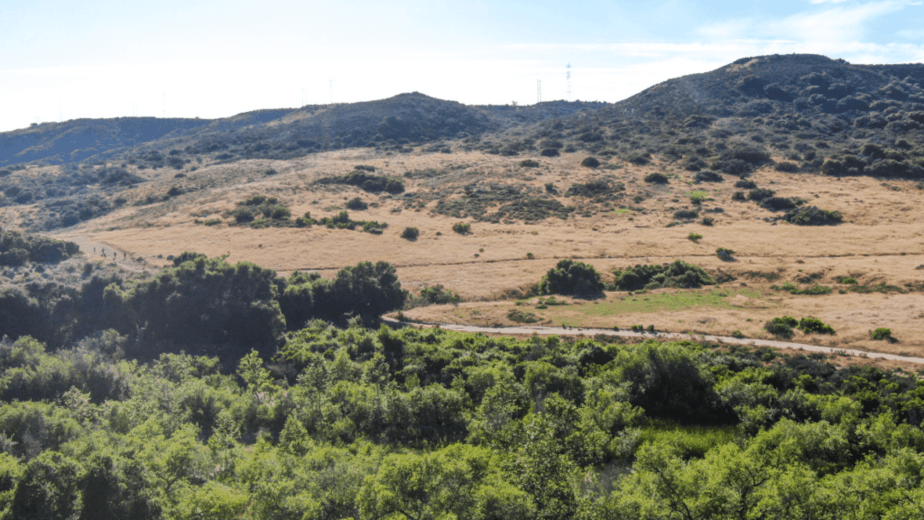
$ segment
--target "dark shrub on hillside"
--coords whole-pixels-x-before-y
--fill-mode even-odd
[[[667,176],[661,173],[652,173],[645,176],[644,181],[648,183],[662,184],[666,184],[670,181]]]
[[[409,240],[416,240],[419,236],[419,232],[418,228],[414,227],[406,227],[402,233],[400,237]]]
[[[694,181],[699,182],[724,182],[725,179],[719,174],[715,172],[707,170],[697,172],[694,176]]]
[[[563,259],[543,277],[539,285],[539,294],[567,294],[591,296],[598,295],[603,291],[604,287],[599,274],[591,265],[570,259]]]
[[[626,190],[622,183],[614,184],[612,181],[604,179],[598,179],[583,183],[577,183],[573,185],[566,191],[565,196],[581,196],[590,198],[611,195],[617,192]]]
[[[798,328],[806,334],[816,333],[817,334],[827,334],[832,335],[836,333],[830,325],[826,324],[819,319],[811,316],[801,318]]]
[[[646,165],[650,162],[651,158],[650,153],[644,152],[632,154],[625,159],[629,162],[638,166]]]
[[[797,206],[796,201],[790,198],[782,197],[777,197],[773,196],[766,199],[761,202],[761,206],[772,211],[780,211],[792,209]]]
[[[555,157],[560,156],[560,151],[556,148],[544,148],[540,153],[541,156],[546,157]]]
[[[323,178],[318,181],[318,184],[342,184],[356,186],[365,191],[372,193],[377,193],[383,191],[394,194],[404,192],[405,188],[402,180],[396,177],[372,175],[361,171],[355,171],[343,176]]]
[[[732,196],[732,200],[734,201],[738,201],[743,202],[747,200],[746,195],[743,191],[736,191]]]
[[[843,221],[843,217],[839,212],[833,211],[821,210],[815,206],[811,206],[806,208],[801,208],[790,211],[783,218],[790,223],[803,226],[812,225],[816,226],[821,225],[835,225],[839,224]]]
[[[29,261],[39,263],[56,263],[67,259],[78,254],[80,249],[75,243],[62,241],[14,231],[5,231],[0,228],[0,265],[21,265]]]
[[[781,172],[789,172],[787,173],[797,172],[799,169],[799,165],[793,162],[784,161],[778,163],[774,165],[774,170]]]
[[[347,209],[359,211],[360,210],[364,210],[368,209],[368,204],[358,197],[349,200],[346,204]]]
[[[689,156],[684,160],[683,165],[684,169],[688,171],[699,171],[707,167],[707,165],[703,159],[698,156]]]
[[[759,166],[770,161],[770,155],[764,149],[753,146],[738,146],[725,150],[721,155],[720,159],[723,161],[736,160],[740,160],[755,166]]]
[[[592,168],[596,168],[600,165],[600,161],[594,157],[587,157],[581,162],[581,166]]]
[[[735,187],[739,188],[748,189],[754,189],[757,187],[756,183],[750,180],[744,179],[735,182]]]
[[[532,168],[540,166],[540,164],[538,161],[530,159],[525,159],[527,160],[523,160],[518,164],[522,167],[525,167]]]
[[[748,200],[755,201],[759,202],[767,199],[775,195],[775,191],[769,189],[763,188],[758,188],[751,190],[748,194]]]
[[[623,270],[613,270],[614,277],[613,288],[617,290],[630,291],[645,289],[654,289],[664,287],[696,288],[706,285],[715,285],[715,280],[701,267],[677,260],[670,264],[663,264],[639,265]]]
[[[727,160],[722,160],[715,163],[714,167],[727,174],[734,175],[741,175],[751,173],[753,170],[753,166],[743,160],[735,159],[731,159]]]
[[[694,219],[699,217],[699,212],[692,210],[677,210],[673,215],[674,218],[684,220],[690,219]]]

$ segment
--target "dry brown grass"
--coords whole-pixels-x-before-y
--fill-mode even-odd
[[[356,262],[385,260],[397,266],[403,285],[413,291],[427,285],[442,284],[470,300],[491,300],[510,290],[534,284],[561,258],[579,258],[604,272],[641,263],[661,263],[679,259],[729,273],[753,287],[770,285],[759,276],[777,273],[776,284],[815,274],[819,283],[832,285],[836,276],[852,275],[863,284],[924,282],[924,241],[918,211],[924,195],[911,181],[883,182],[863,177],[838,180],[812,174],[784,174],[765,167],[751,177],[759,186],[775,190],[777,195],[801,197],[822,208],[842,212],[846,223],[831,227],[802,227],[763,220],[777,215],[752,203],[732,202],[733,176],[723,183],[691,184],[693,173],[679,170],[676,164],[655,163],[641,168],[623,162],[616,170],[590,170],[579,165],[585,153],[566,154],[557,158],[535,157],[542,166],[529,170],[517,166],[524,157],[504,157],[479,153],[385,155],[364,149],[317,154],[289,161],[255,160],[201,167],[184,179],[173,179],[174,170],[142,171],[152,182],[133,190],[133,198],[162,193],[178,183],[194,190],[168,201],[148,206],[130,206],[56,235],[65,238],[77,236],[145,258],[152,264],[165,263],[164,257],[191,249],[211,256],[229,254],[229,261],[248,261],[286,273],[296,270],[316,270],[326,274]],[[410,170],[453,169],[458,188],[477,180],[525,182],[537,187],[552,181],[563,194],[571,184],[607,174],[625,183],[627,196],[615,203],[646,208],[646,213],[608,211],[586,218],[576,214],[566,220],[551,218],[537,224],[496,224],[472,222],[472,234],[462,236],[450,231],[457,219],[432,213],[433,201],[422,212],[404,208],[404,196],[377,196],[349,187],[322,187],[311,184],[321,177],[346,174],[357,164],[375,165],[377,173],[399,176]],[[842,295],[821,297],[792,297],[782,292],[775,307],[763,308],[744,305],[739,309],[687,310],[653,316],[618,316],[620,326],[642,323],[673,331],[693,330],[718,334],[735,330],[758,337],[763,320],[782,314],[814,315],[835,326],[838,336],[818,343],[889,352],[924,353],[924,328],[919,293],[896,295]],[[223,214],[241,200],[255,194],[273,195],[290,206],[295,217],[309,210],[316,219],[337,212],[324,210],[357,196],[378,206],[350,214],[355,219],[386,221],[390,225],[382,236],[319,227],[255,229],[195,224],[194,220]],[[674,209],[693,208],[687,194],[694,189],[710,193],[702,208],[723,207],[724,213],[707,213],[715,218],[714,227],[693,223],[667,228]],[[504,322],[508,303],[465,304],[466,319]],[[900,344],[867,341],[866,330],[882,326],[892,328]],[[662,171],[672,177],[668,186],[650,186],[641,180],[651,171]],[[408,192],[428,191],[432,180],[405,180]],[[721,262],[714,253],[718,246],[735,250],[737,262]],[[399,237],[407,225],[421,229],[420,238],[412,243]],[[697,244],[686,238],[690,232],[704,235]],[[579,199],[559,197],[563,204],[577,204]],[[266,168],[276,168],[278,175],[264,176]],[[630,201],[638,193],[646,198],[639,204]],[[455,315],[455,310],[441,315],[450,320]],[[6,213],[4,222],[16,220]]]

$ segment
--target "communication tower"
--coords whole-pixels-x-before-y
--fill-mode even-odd
[[[566,87],[567,85],[566,101],[570,101],[571,95],[571,73],[570,71],[571,67],[570,62],[566,66]]]
[[[537,80],[537,104],[542,102],[541,93],[541,80]]]

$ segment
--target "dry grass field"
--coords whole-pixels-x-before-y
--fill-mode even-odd
[[[80,241],[86,252],[91,245],[119,250],[152,266],[167,264],[167,256],[190,250],[213,256],[229,254],[228,261],[249,261],[285,274],[297,270],[330,273],[361,261],[387,261],[396,266],[404,287],[414,292],[427,285],[440,284],[459,293],[467,302],[456,307],[428,307],[405,312],[412,318],[483,324],[508,323],[507,314],[517,304],[506,296],[535,284],[560,258],[577,258],[593,265],[608,279],[611,269],[680,259],[736,278],[717,289],[700,290],[703,304],[668,289],[637,295],[607,293],[605,300],[575,302],[539,310],[527,300],[518,307],[535,312],[545,323],[609,327],[653,324],[658,330],[729,334],[736,329],[748,337],[764,337],[763,322],[778,315],[816,316],[834,327],[838,335],[805,337],[797,340],[831,346],[924,355],[924,292],[924,234],[919,213],[924,194],[913,181],[882,181],[868,177],[832,178],[816,174],[782,173],[765,166],[749,177],[758,187],[773,189],[778,196],[804,198],[807,204],[844,214],[843,225],[799,227],[778,219],[780,215],[749,201],[732,201],[736,176],[717,183],[693,183],[693,172],[683,171],[677,163],[654,162],[642,167],[614,159],[593,170],[579,165],[586,153],[566,153],[557,158],[536,157],[539,167],[520,167],[524,156],[506,157],[477,152],[386,154],[363,148],[316,154],[288,161],[252,160],[187,168],[179,179],[173,169],[134,171],[150,181],[126,191],[127,205],[105,216],[61,231],[55,237]],[[544,194],[547,182],[555,186],[553,198],[575,209],[565,220],[554,216],[535,222],[507,218],[494,223],[436,213],[438,199],[461,199],[470,190],[503,183]],[[383,235],[315,226],[253,228],[231,225],[227,212],[252,195],[274,196],[291,209],[293,219],[309,211],[314,218],[336,215],[348,200],[358,196],[370,205],[367,210],[350,211],[351,219],[387,222]],[[356,165],[375,166],[375,173],[403,178],[406,190],[399,194],[371,194],[352,186],[314,184],[318,179],[350,173]],[[608,201],[564,196],[571,185],[605,178],[626,188]],[[795,296],[769,287],[787,282],[829,285],[835,290],[828,296]],[[860,286],[875,287],[884,284],[901,288],[903,292],[858,294],[836,281],[844,275],[855,278]],[[870,342],[867,331],[879,327],[890,327],[900,343]],[[671,226],[675,210],[698,209],[701,218]],[[29,215],[25,211],[3,210],[2,223],[12,226]],[[645,183],[643,177],[652,172],[665,173],[671,181],[664,185]],[[735,250],[735,261],[723,262],[714,254],[717,247]],[[147,205],[144,199],[163,195],[173,186],[185,192]],[[401,231],[412,225],[421,231],[416,241],[401,239]],[[453,223],[470,222],[470,234],[453,233]],[[699,222],[704,215],[715,218],[711,227]],[[647,297],[649,307],[628,305]],[[690,232],[704,236],[697,243],[687,238]],[[201,222],[221,218],[221,224],[206,226]],[[690,202],[696,191],[702,203]]]

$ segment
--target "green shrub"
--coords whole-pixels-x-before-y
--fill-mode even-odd
[[[692,210],[677,210],[673,215],[674,218],[680,220],[685,220],[694,219],[699,217],[699,212]]]
[[[829,325],[824,323],[819,319],[811,316],[801,318],[798,328],[806,334],[810,334],[812,333],[834,335],[835,333],[834,329]]]
[[[805,226],[836,225],[843,222],[843,217],[839,212],[833,211],[822,210],[814,206],[806,208],[801,208],[795,209],[785,214],[783,218],[792,224]]]
[[[742,191],[736,191],[732,196],[732,200],[735,201],[743,202],[747,200],[745,193]]]
[[[591,156],[586,158],[581,162],[581,166],[591,168],[595,168],[600,165],[600,161],[594,157]]]
[[[659,184],[666,184],[670,182],[667,176],[661,173],[657,173],[652,173],[645,176],[644,182],[648,183]]]
[[[774,196],[775,195],[775,191],[769,189],[761,188],[751,189],[748,195],[748,200],[755,201],[759,202]]]
[[[816,284],[806,289],[802,289],[798,287],[790,282],[786,282],[782,286],[772,285],[770,289],[777,290],[782,290],[794,295],[826,295],[832,293],[832,289],[829,287]]]
[[[745,336],[740,330],[736,330],[732,331],[731,336],[738,339],[742,339],[746,337]]]
[[[603,292],[604,287],[599,274],[591,265],[570,259],[563,259],[543,277],[539,285],[539,294],[558,294],[597,295]]]
[[[691,232],[687,237],[690,241],[697,242],[704,237],[703,236],[703,235]]]
[[[368,204],[358,197],[357,197],[348,201],[345,205],[347,209],[354,210],[364,210],[368,209]]]
[[[724,261],[729,261],[733,260],[734,251],[729,249],[719,247],[721,248],[717,248],[716,253],[719,258]]]
[[[715,221],[716,220],[712,217],[707,217],[709,216],[705,217],[701,220],[702,225],[709,226],[713,226]]]
[[[788,339],[790,339],[794,336],[793,328],[799,325],[799,321],[794,318],[787,316],[774,318],[764,324],[764,329],[776,336]]]
[[[654,289],[664,287],[697,288],[706,285],[715,285],[715,281],[702,267],[677,260],[670,264],[664,265],[659,264],[639,265],[623,270],[613,270],[614,280],[612,286],[613,290],[633,291],[643,289]]]
[[[692,204],[698,205],[702,204],[703,201],[705,201],[708,195],[708,192],[702,191],[691,191],[688,195]]]
[[[533,168],[538,167],[541,165],[538,161],[530,159],[526,159],[519,162],[520,167]]]
[[[742,179],[738,181],[737,180],[734,186],[738,188],[747,189],[753,189],[757,188],[756,183],[750,180],[746,179]]]
[[[892,331],[888,328],[878,328],[873,331],[869,331],[869,334],[872,340],[879,341],[887,341],[891,343],[897,342],[898,340],[892,336]]]
[[[858,285],[858,281],[854,278],[849,276],[842,276],[837,279],[838,283],[852,285]]]
[[[559,150],[555,148],[544,148],[540,153],[541,156],[546,157],[558,157],[560,154]]]
[[[215,219],[210,219],[203,222],[204,225],[209,226],[213,226],[218,225],[222,223],[222,220],[219,218],[213,218]]]
[[[420,233],[417,227],[406,227],[402,233],[400,237],[409,240],[416,240],[419,236]]]
[[[471,227],[469,223],[458,222],[453,225],[452,230],[459,234],[467,234],[471,232]]]
[[[533,313],[528,313],[523,311],[519,309],[511,309],[507,314],[508,319],[514,322],[521,323],[533,323],[541,321],[541,318]]]

